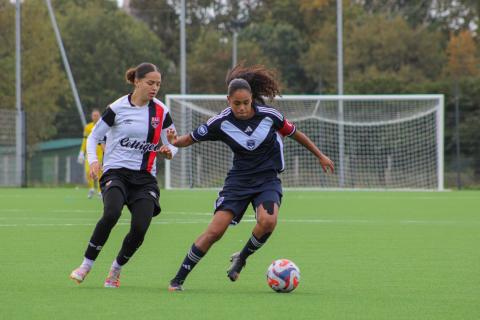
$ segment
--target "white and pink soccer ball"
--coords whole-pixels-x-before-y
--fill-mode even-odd
[[[287,293],[292,291],[298,286],[300,279],[300,269],[291,261],[287,259],[279,259],[272,262],[267,271],[267,283],[274,291],[282,293]]]

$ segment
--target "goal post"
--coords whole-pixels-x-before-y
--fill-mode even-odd
[[[308,135],[319,148],[335,162],[337,172],[333,174],[324,174],[316,158],[306,149],[290,138],[284,138],[285,171],[280,176],[283,186],[289,188],[345,189],[374,190],[444,190],[444,157],[443,153],[444,133],[444,95],[284,95],[269,103],[281,112],[303,132]],[[180,149],[173,161],[166,161],[165,188],[220,188],[226,175],[231,166],[233,155],[229,148],[221,142],[217,142],[197,143],[190,147]],[[227,107],[226,95],[166,95],[166,103],[179,134],[187,134]]]

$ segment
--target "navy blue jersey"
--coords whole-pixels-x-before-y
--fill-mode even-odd
[[[234,154],[233,165],[228,174],[229,177],[257,177],[264,173],[273,173],[274,175],[284,170],[283,145],[282,137],[293,135],[296,129],[294,125],[287,121],[281,113],[270,106],[253,104],[255,114],[252,118],[245,120],[240,120],[235,117],[230,107],[210,119],[191,133],[193,140],[197,142],[204,141],[222,141],[230,147]]]

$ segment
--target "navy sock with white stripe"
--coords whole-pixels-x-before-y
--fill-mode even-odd
[[[205,253],[203,252],[193,244],[190,250],[187,254],[178,271],[174,279],[180,283],[182,283],[195,266],[201,259],[204,255]]]
[[[252,235],[240,253],[240,258],[244,260],[245,260],[252,254],[262,247],[270,236],[271,234],[272,233],[268,233],[264,234],[261,238],[257,238],[252,232]]]

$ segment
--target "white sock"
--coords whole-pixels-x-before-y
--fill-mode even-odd
[[[82,263],[82,266],[87,267],[89,269],[91,269],[95,261],[93,260],[91,260],[85,257]]]
[[[121,264],[120,266],[115,258],[114,260],[111,267],[112,269],[116,269],[120,270],[122,268]]]

